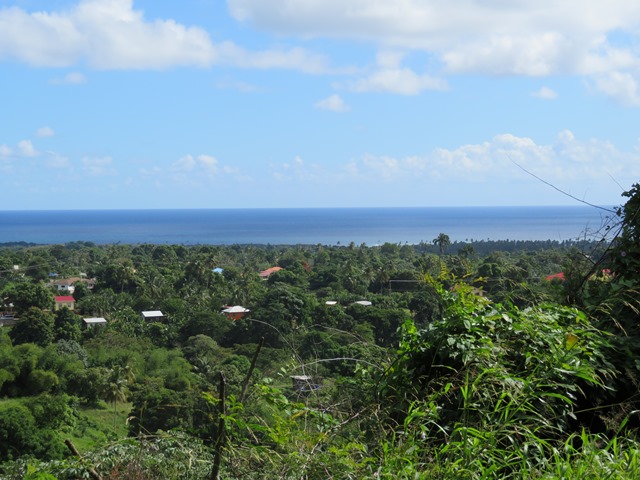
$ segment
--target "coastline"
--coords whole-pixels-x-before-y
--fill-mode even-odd
[[[142,210],[0,211],[0,243],[19,242],[50,244],[86,241],[98,244],[121,243],[132,244],[151,243],[155,244],[216,245],[243,244],[278,245],[315,244],[337,245],[350,243],[376,245],[386,242],[408,244],[430,243],[439,233],[445,233],[454,241],[485,240],[572,240],[597,236],[607,221],[605,213],[586,206],[563,206],[559,207],[431,207],[339,208]]]

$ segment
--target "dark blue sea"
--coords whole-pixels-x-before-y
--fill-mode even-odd
[[[118,243],[131,244],[149,243],[156,244],[273,244],[315,244],[334,245],[347,243],[378,245],[386,242],[415,244],[423,241],[429,243],[440,233],[446,233],[452,241],[481,240],[570,240],[602,237],[601,229],[607,221],[607,212],[586,206],[564,206],[560,207],[463,207],[264,209],[141,210],[16,211],[0,211],[0,243],[15,242],[28,242],[40,244],[54,244],[75,241],[89,241],[98,244]]]

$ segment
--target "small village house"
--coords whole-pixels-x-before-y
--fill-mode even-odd
[[[545,277],[543,278],[547,281],[564,281],[566,278],[564,272],[557,272],[559,273],[552,274]]]
[[[222,313],[228,318],[232,320],[239,320],[245,316],[250,310],[241,306],[234,306],[228,307],[223,308]]]
[[[49,286],[55,288],[59,292],[63,292],[73,294],[75,290],[75,283],[81,282],[85,284],[89,290],[93,289],[95,285],[95,279],[90,279],[79,277],[71,277],[64,279],[59,279],[57,278],[49,282]]]
[[[100,317],[93,317],[91,318],[83,318],[83,321],[85,325],[85,327],[90,328],[101,327],[106,326],[107,322],[106,318]]]
[[[283,269],[282,267],[277,266],[273,267],[272,267],[260,272],[259,274],[260,278],[264,280],[268,279],[270,275],[274,273]]]
[[[154,311],[143,311],[142,310],[141,315],[144,320],[151,321],[159,321],[163,319],[164,319],[164,315],[161,311],[157,310]]]
[[[74,310],[75,306],[75,299],[71,296],[56,296],[55,299],[55,310],[58,310],[65,307],[71,310]]]

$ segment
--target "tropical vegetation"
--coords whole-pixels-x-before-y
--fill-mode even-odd
[[[230,479],[497,478],[640,478],[638,430],[640,405],[640,186],[634,186],[597,236],[567,242],[453,241],[443,232],[431,244],[335,245],[98,245],[81,241],[60,245],[7,244],[0,247],[0,306],[3,310],[0,333],[0,476],[9,479],[75,479],[226,478]],[[74,309],[55,306],[59,278],[73,278]],[[105,318],[106,325],[86,323],[87,318]],[[141,313],[149,310],[163,314],[147,320]]]

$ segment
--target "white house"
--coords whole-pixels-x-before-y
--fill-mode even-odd
[[[88,327],[103,326],[107,324],[107,320],[105,318],[99,317],[93,317],[91,318],[83,318],[86,327]]]
[[[164,318],[164,314],[161,311],[157,310],[155,311],[143,311],[142,310],[141,315],[144,320],[152,321],[155,321],[160,320]]]

